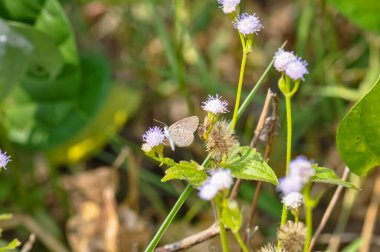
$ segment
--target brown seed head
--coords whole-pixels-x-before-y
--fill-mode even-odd
[[[281,242],[282,247],[287,251],[296,252],[298,252],[303,251],[306,235],[306,229],[305,225],[301,222],[295,223],[291,221],[288,221],[287,223],[280,227],[280,228],[277,234],[278,238]]]
[[[224,120],[220,120],[215,123],[212,128],[208,136],[206,143],[206,149],[210,154],[213,159],[218,162],[222,161],[223,156],[228,154],[231,149],[235,146],[239,144],[233,132],[230,128],[228,123]]]
[[[257,252],[287,252],[287,251],[281,248],[279,249],[277,249],[276,245],[272,243],[269,243],[265,245],[266,246],[261,247],[259,251]]]

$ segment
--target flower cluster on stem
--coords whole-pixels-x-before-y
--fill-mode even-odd
[[[214,171],[213,170],[211,177],[203,183],[203,184],[199,189],[199,197],[204,200],[211,200],[217,195],[219,191],[225,190],[229,190],[232,185],[233,181],[230,170],[224,169],[219,169]]]
[[[7,152],[4,152],[0,150],[0,168],[6,169],[6,167],[10,161],[11,161],[10,156],[7,155]]]

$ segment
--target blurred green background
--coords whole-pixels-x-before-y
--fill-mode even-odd
[[[161,183],[162,169],[145,158],[140,150],[142,135],[155,119],[169,123],[190,115],[204,116],[199,104],[209,95],[219,94],[228,100],[232,111],[242,52],[238,35],[231,22],[218,7],[217,1],[95,0],[0,0],[0,148],[12,156],[12,163],[1,174],[0,199],[1,212],[14,213],[14,219],[1,222],[4,240],[16,237],[24,243],[32,232],[38,237],[31,251],[140,251],[147,243],[185,186],[182,182]],[[335,139],[337,125],[355,101],[365,94],[378,77],[380,68],[380,2],[376,0],[321,0],[289,1],[263,0],[259,1],[243,0],[240,8],[248,13],[256,12],[265,29],[254,39],[253,53],[249,55],[245,75],[243,96],[247,94],[266,68],[278,47],[287,40],[286,49],[291,50],[308,61],[309,74],[294,100],[294,155],[303,154],[326,166],[336,169],[338,174],[342,174],[343,164],[336,150]],[[199,200],[195,193],[187,201],[163,242],[174,241],[212,224],[212,210],[209,205]],[[255,247],[271,239],[276,231],[281,205],[273,187],[265,186],[259,202],[259,227]],[[242,144],[249,144],[268,87],[277,92],[279,74],[272,69],[260,91],[238,124],[237,133]],[[278,176],[282,176],[285,162],[285,138],[284,107],[280,98],[280,123],[270,163],[275,169]],[[366,206],[371,190],[363,189],[351,216],[351,232],[359,235],[364,215],[360,208]],[[201,161],[205,154],[200,140],[190,148],[167,153],[177,160],[190,159]],[[254,192],[254,183],[244,183],[240,191],[241,204],[247,208]],[[212,241],[206,245],[194,247],[192,251],[202,251],[216,245]],[[320,218],[328,198],[317,210],[316,218]],[[117,230],[116,234],[106,236],[101,230]],[[336,221],[333,217],[328,230],[332,231]]]

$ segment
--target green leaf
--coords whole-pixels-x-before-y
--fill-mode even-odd
[[[231,173],[234,177],[243,179],[252,180],[257,180],[267,182],[276,185],[278,184],[278,180],[274,172],[271,167],[267,164],[261,156],[256,150],[257,149],[252,149],[247,146],[243,146],[233,150],[226,162],[222,164],[222,166],[231,170]]]
[[[348,188],[355,189],[359,189],[349,182],[343,180],[338,176],[336,174],[332,169],[324,167],[320,167],[316,165],[313,165],[314,171],[315,169],[315,173],[311,178],[311,182],[320,183],[325,183],[343,186]]]
[[[2,108],[4,116],[2,122],[10,140],[23,146],[35,148],[46,148],[57,145],[66,141],[78,134],[93,117],[106,97],[109,84],[109,66],[103,58],[96,56],[87,56],[79,60],[75,43],[74,33],[63,9],[57,0],[48,0],[34,1],[24,0],[12,1],[5,0],[0,3],[0,15],[11,21],[12,28],[29,40],[33,46],[33,60],[28,62],[28,71],[20,78],[19,83],[12,91],[4,102]]]
[[[109,86],[109,68],[106,61],[101,57],[94,55],[84,56],[81,62],[81,69],[71,67],[66,65],[56,79],[51,80],[36,78],[28,78],[23,80],[22,85],[16,86],[4,101],[2,107],[4,116],[3,123],[11,141],[30,148],[47,148],[65,142],[78,133],[93,117],[102,103],[107,94]]]
[[[165,175],[162,179],[161,181],[164,182],[175,179],[186,180],[192,185],[192,186],[197,187],[201,186],[203,182],[207,179],[207,174],[203,168],[197,163],[195,161],[191,160],[190,162],[186,161],[181,161],[174,166],[171,167],[165,171]]]
[[[32,43],[33,47],[33,51],[32,58],[29,63],[29,69],[28,73],[40,77],[46,75],[50,79],[56,77],[61,70],[63,66],[63,59],[60,53],[59,48],[54,41],[49,36],[42,32],[36,29],[32,26],[16,22],[10,23],[10,25],[13,29],[15,31],[22,35]]]
[[[380,95],[380,77],[378,80],[365,96],[355,104],[341,122],[338,129],[336,138],[338,150],[342,158],[351,171],[359,176],[363,176],[365,175],[376,166],[380,165],[380,120],[377,118],[380,113],[379,99]]]
[[[33,53],[33,47],[31,42],[24,36],[16,31],[8,25],[8,23],[0,19],[1,40],[0,47],[0,97],[1,99],[5,97],[14,85],[18,83],[22,78],[26,72]]]
[[[330,2],[336,9],[353,23],[359,27],[365,30],[372,31],[380,34],[380,17],[379,13],[380,9],[380,1],[376,0],[367,0],[364,2],[361,0],[329,0]]]
[[[16,249],[17,247],[21,245],[21,243],[16,239],[14,239],[14,240],[4,247],[0,248],[0,252],[7,252],[7,251]]]

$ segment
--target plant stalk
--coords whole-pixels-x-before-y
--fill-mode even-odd
[[[150,252],[154,251],[155,248],[166,230],[185,201],[192,191],[193,189],[191,185],[189,184],[182,193],[179,198],[162,224],[152,240],[151,241],[145,251],[146,252]]]
[[[285,174],[288,175],[289,171],[289,166],[291,158],[292,138],[292,123],[291,102],[291,95],[287,95],[290,91],[290,82],[289,78],[285,78],[286,84],[286,86],[284,96],[285,96],[286,110],[287,131],[286,160],[286,169]],[[283,204],[282,208],[281,221],[281,226],[285,224],[287,220],[287,207]],[[278,241],[277,247],[280,248],[280,241]]]
[[[248,52],[246,48],[244,48],[243,51],[243,55],[241,65],[237,91],[236,100],[233,116],[231,124],[231,130],[234,130],[236,125],[238,114],[242,89],[243,79],[244,78],[245,66],[247,58]]]
[[[312,236],[312,227],[313,225],[312,212],[314,205],[313,201],[310,197],[311,184],[307,184],[309,185],[306,185],[304,190],[305,208],[305,218],[307,231],[306,232],[306,237],[304,249],[304,252],[307,252],[309,249],[310,244]]]
[[[217,206],[218,221],[220,232],[220,236],[222,247],[223,252],[229,252],[228,242],[227,238],[227,234],[223,223],[222,220],[221,211],[221,207],[219,206]]]
[[[234,232],[235,237],[243,252],[249,252],[249,251],[242,239],[239,233],[240,232]]]

